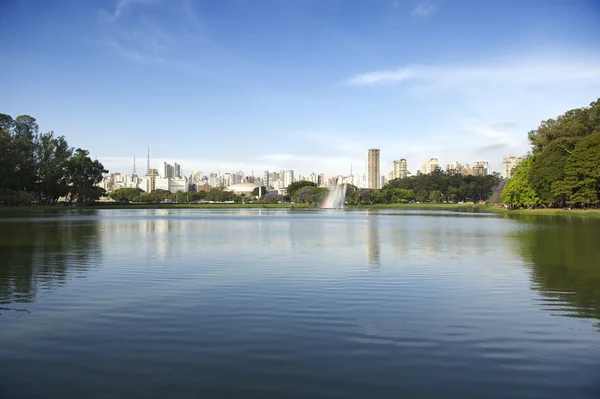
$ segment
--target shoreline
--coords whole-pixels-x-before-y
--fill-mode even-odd
[[[503,208],[498,206],[481,204],[436,204],[426,203],[424,204],[383,204],[361,205],[348,205],[346,209],[396,209],[419,210],[449,211],[460,212],[486,212],[507,215],[554,216],[565,217],[600,218],[600,208],[584,210],[580,209],[565,210],[558,208],[519,209],[513,210]],[[302,204],[96,204],[84,206],[76,206],[36,205],[9,207],[0,207],[0,215],[22,212],[47,211],[56,211],[106,209],[288,209],[292,207],[296,209],[310,209],[310,205]]]

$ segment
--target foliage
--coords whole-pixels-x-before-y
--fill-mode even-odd
[[[393,179],[380,190],[347,190],[347,200],[349,204],[361,205],[383,203],[407,203],[413,201],[422,202],[431,201],[435,202],[450,201],[475,201],[488,199],[492,193],[492,188],[500,182],[499,174],[494,174],[486,176],[470,176],[458,174],[447,174],[438,168],[430,174],[409,177],[404,179]]]
[[[529,132],[529,139],[532,145],[532,155],[527,166],[517,168],[515,172],[522,171],[518,180],[513,182],[516,176],[509,180],[503,192],[504,201],[510,205],[536,204],[541,203],[548,206],[562,206],[566,204],[580,206],[597,206],[600,202],[600,99],[586,107],[571,110],[556,118],[543,121],[536,130]],[[527,176],[522,173],[525,169],[529,170]],[[523,189],[527,191],[518,192]]]
[[[141,202],[141,195],[145,192],[138,188],[120,188],[108,194],[109,197],[118,202]]]
[[[260,189],[261,198],[263,198],[267,192],[267,188],[265,186],[261,186]],[[253,196],[258,197],[259,195],[259,187],[256,187],[253,191]]]
[[[582,139],[576,146],[572,153],[567,159],[565,167],[565,178],[554,185],[555,192],[567,195],[567,202],[572,205],[578,204],[597,205],[600,201],[600,131]]]
[[[530,183],[529,176],[532,162],[532,158],[528,157],[521,162],[514,170],[514,174],[505,185],[502,194],[502,199],[504,203],[514,207],[531,207],[541,203],[540,199]]]
[[[316,206],[322,202],[328,194],[329,190],[323,187],[309,186],[305,186],[295,192],[293,196],[291,196],[292,201],[299,203],[310,204]]]
[[[283,197],[280,195],[275,191],[271,191],[271,192],[266,193],[264,197],[264,203],[269,204],[273,204],[278,203],[278,202],[283,200]]]
[[[529,174],[529,178],[532,186],[535,190],[543,203],[552,204],[564,205],[566,200],[565,195],[561,194],[557,195],[551,188],[553,183],[564,178],[564,168],[567,162],[567,159],[572,152],[576,145],[581,139],[577,137],[575,138],[561,138],[548,144],[541,153],[537,153],[533,155],[531,168]]]
[[[600,98],[587,107],[570,110],[555,119],[550,119],[543,121],[537,129],[529,132],[528,136],[533,148],[534,153],[542,152],[549,144],[556,140],[568,138],[580,137],[584,137],[589,135],[596,131],[600,131]]]
[[[45,204],[55,204],[60,197],[67,197],[80,203],[94,201],[103,193],[103,189],[96,185],[102,180],[102,174],[108,172],[100,162],[90,160],[88,152],[82,149],[72,150],[64,136],[55,136],[54,132],[40,133],[35,118],[23,114],[15,119],[5,114],[0,114],[0,204],[11,205],[36,203]]]
[[[297,181],[292,183],[286,188],[286,192],[289,197],[293,198],[296,192],[302,188],[307,187],[316,187],[318,186],[314,183],[309,181]]]

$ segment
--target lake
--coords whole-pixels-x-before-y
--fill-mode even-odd
[[[5,398],[167,398],[300,397],[321,398],[600,398],[600,220],[408,210],[146,210],[81,210],[5,213],[0,220],[0,397]]]

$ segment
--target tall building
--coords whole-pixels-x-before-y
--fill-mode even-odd
[[[293,170],[282,170],[281,172],[281,176],[282,184],[283,188],[287,188],[290,184],[294,182],[294,174]]]
[[[429,160],[425,161],[422,162],[421,167],[421,174],[429,174],[433,172],[436,168],[439,168],[439,162],[437,158],[430,158]]]
[[[190,177],[190,183],[197,185],[203,184],[202,183],[203,179],[203,175],[201,171],[192,171]]]
[[[479,161],[474,164],[473,168],[473,175],[476,176],[488,176],[489,166],[488,162],[484,161]]]
[[[266,170],[265,169],[263,176],[263,185],[267,188],[271,187],[270,186],[270,179],[269,172]]]
[[[157,169],[153,169],[149,168],[147,172],[146,178],[145,191],[149,193],[155,190],[156,188],[156,178],[158,178],[159,174]]]
[[[504,178],[508,178],[512,177],[512,172],[513,168],[514,168],[520,164],[523,159],[523,157],[511,156],[506,156],[503,158],[502,167],[502,175]]]
[[[318,180],[317,184],[320,186],[324,186],[325,184],[325,177],[323,173],[320,173],[318,176]]]
[[[366,156],[366,166],[367,184],[367,188],[376,189],[381,188],[380,171],[380,149],[368,149]]]
[[[393,163],[393,167],[392,178],[395,179],[404,179],[408,177],[407,163],[406,159],[402,159],[398,160],[394,160]]]
[[[453,175],[463,174],[463,166],[457,161],[451,163],[446,165],[446,174],[455,174]]]
[[[174,166],[167,163],[168,162],[163,162],[160,166],[158,171],[161,178],[171,178],[175,177],[175,170]],[[180,165],[176,164],[174,164],[178,166]]]
[[[172,177],[177,177],[177,178],[181,177],[181,167],[178,163],[174,163],[174,176]]]

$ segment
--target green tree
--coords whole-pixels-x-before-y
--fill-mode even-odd
[[[395,189],[393,190],[392,201],[394,203],[407,203],[414,200],[415,199],[415,195],[413,191],[414,190],[406,189]]]
[[[578,143],[568,158],[565,167],[565,179],[560,183],[554,186],[555,192],[568,194],[568,203],[575,205],[575,204],[594,205],[600,203],[600,130],[598,132],[585,137]]]
[[[286,195],[290,197],[291,198],[293,198],[296,192],[301,189],[305,187],[316,187],[318,186],[314,183],[309,181],[298,181],[291,183],[286,189]]]
[[[541,202],[529,180],[529,174],[532,162],[532,158],[528,157],[520,163],[519,167],[516,167],[513,175],[506,183],[502,192],[502,199],[504,203],[514,207],[529,207],[537,205]]]
[[[429,199],[433,202],[441,202],[443,199],[443,195],[441,191],[439,190],[431,190],[429,194]]]
[[[72,202],[74,199],[79,204],[95,201],[101,196],[104,190],[97,185],[103,179],[103,174],[108,172],[99,161],[90,159],[88,151],[78,148],[75,152],[73,157],[68,161],[66,169],[67,169],[68,180],[71,186],[70,194]]]
[[[267,190],[265,186],[261,186],[260,189],[261,198],[263,198],[267,192]],[[259,195],[259,187],[257,187],[252,191],[253,196],[258,197]]]
[[[567,162],[567,159],[574,149],[580,138],[561,138],[551,142],[544,148],[544,150],[533,155],[529,178],[534,189],[538,194],[542,203],[564,205],[567,199],[561,190],[556,191],[551,188],[553,183],[564,179],[564,169]]]
[[[13,129],[12,148],[13,155],[12,159],[16,181],[16,188],[25,191],[32,191],[35,189],[36,177],[35,173],[34,142],[35,136],[38,134],[39,128],[34,117],[26,115],[20,115],[15,120]]]
[[[59,197],[67,195],[69,188],[68,183],[67,168],[69,160],[72,155],[73,151],[69,146],[64,136],[55,137],[53,132],[36,135],[34,149],[36,183],[36,187],[39,202],[51,203],[55,203]]]

